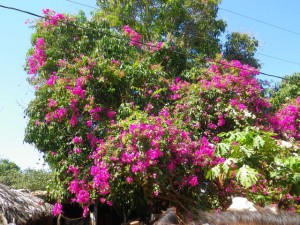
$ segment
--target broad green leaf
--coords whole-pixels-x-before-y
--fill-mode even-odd
[[[254,153],[255,151],[251,148],[246,147],[244,146],[240,146],[240,150],[244,153],[245,153],[247,157],[251,157]]]
[[[216,151],[216,155],[219,156],[223,156],[227,153],[228,153],[230,149],[230,145],[227,143],[218,143],[217,146]]]
[[[300,158],[298,157],[289,157],[287,158],[283,161],[284,165],[292,169],[292,170],[299,171],[300,173]]]
[[[208,179],[212,180],[218,177],[220,173],[221,170],[220,165],[218,165],[209,170],[208,171],[206,174],[206,179]]]
[[[249,167],[248,165],[244,165],[237,171],[236,175],[237,179],[243,186],[247,188],[251,186],[256,182],[258,178],[258,174],[257,170],[254,169]]]
[[[259,135],[255,137],[253,141],[253,146],[257,148],[260,148],[264,146],[265,142],[263,138]]]

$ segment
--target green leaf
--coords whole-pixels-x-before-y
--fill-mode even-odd
[[[255,148],[260,148],[264,146],[265,142],[263,138],[259,135],[255,137],[253,141],[253,144]]]
[[[293,170],[300,172],[300,159],[297,155],[297,157],[289,157],[287,158],[283,161],[284,165],[292,169]]]
[[[245,153],[247,157],[251,157],[255,152],[252,148],[248,148],[244,146],[240,146],[240,150]]]
[[[252,168],[251,169],[248,165],[244,165],[237,171],[236,175],[237,179],[243,186],[247,188],[251,186],[256,183],[256,182],[258,178],[258,171]]]
[[[206,174],[206,179],[208,179],[212,180],[218,177],[220,173],[221,170],[220,165],[220,164],[216,166],[209,170],[208,171]]]
[[[216,152],[216,156],[223,156],[228,153],[230,149],[230,145],[227,143],[218,143],[217,145]]]

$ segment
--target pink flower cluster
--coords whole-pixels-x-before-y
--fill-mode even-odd
[[[277,112],[276,113],[270,120],[274,130],[279,134],[283,134],[284,138],[293,138],[296,140],[300,140],[300,97],[299,97],[295,100],[291,101],[291,103],[286,105]]]
[[[59,77],[55,75],[57,73],[53,73],[47,81],[46,84],[49,86],[53,86],[54,85],[56,81]]]
[[[82,180],[73,179],[69,184],[69,191],[74,194],[75,194],[76,197],[73,199],[72,200],[73,202],[77,202],[84,205],[84,204],[88,204],[90,201],[90,195],[88,189],[89,191],[89,185],[88,185]]]
[[[45,22],[43,23],[44,27],[53,26],[57,26],[59,21],[64,21],[66,18],[63,14],[57,13],[54,11],[49,9],[46,9],[42,10],[42,11],[46,18],[45,17]]]
[[[193,130],[198,130],[199,134],[204,134],[212,140],[214,140],[216,135],[221,132],[227,131],[231,129],[235,129],[236,124],[246,124],[250,121],[254,121],[258,124],[267,123],[266,109],[270,107],[268,100],[263,96],[262,89],[257,79],[253,76],[258,73],[256,69],[241,64],[237,61],[227,62],[222,60],[211,65],[205,76],[200,77],[199,82],[194,84],[188,82],[176,77],[169,87],[170,92],[169,99],[175,101],[173,108],[173,115],[177,118],[184,118],[184,125]],[[191,100],[193,95],[199,101],[194,101],[195,105]],[[231,121],[229,124],[227,121]]]
[[[142,38],[143,37],[128,25],[126,25],[123,27],[123,31],[130,37],[130,45],[134,46],[141,47],[141,43],[140,43]]]
[[[58,108],[55,111],[47,113],[45,117],[45,121],[48,123],[52,121],[56,121],[58,122],[62,121],[63,118],[66,117],[67,113],[67,109],[62,107]]]
[[[60,215],[62,212],[62,205],[60,203],[56,202],[52,210],[53,215],[56,216]]]
[[[45,43],[43,38],[38,38],[36,41],[35,47],[34,48],[34,52],[32,56],[28,58],[28,64],[29,68],[28,73],[31,74],[37,74],[39,68],[43,66],[44,65],[46,60],[45,50]]]
[[[96,161],[94,166],[91,167],[91,174],[93,177],[94,188],[96,188],[96,189],[100,195],[105,195],[109,194],[110,190],[110,183],[109,185],[110,174],[108,171],[108,165],[103,161]]]
[[[136,46],[142,48],[142,44],[144,43],[141,43],[142,36],[133,29],[128,25],[126,25],[123,27],[123,31],[130,37],[130,45],[132,46]],[[154,42],[149,42],[145,44],[145,48],[144,49],[149,51],[152,53],[158,51],[162,48],[164,43],[162,42],[152,43]],[[119,63],[119,61],[113,60],[112,59],[112,63]]]
[[[132,124],[126,129],[120,127],[119,135],[115,138],[108,136],[105,142],[101,143],[93,154],[94,161],[94,165],[91,170],[91,175],[94,177],[93,182],[94,186],[99,193],[104,194],[109,194],[110,190],[110,186],[121,179],[125,181],[129,184],[133,184],[136,180],[143,177],[155,187],[160,179],[166,179],[166,174],[173,174],[170,178],[176,184],[182,188],[186,186],[193,187],[199,185],[198,177],[205,168],[214,166],[223,162],[224,159],[214,156],[215,146],[205,138],[198,140],[193,140],[192,133],[187,132],[176,127],[167,109],[163,109],[158,116],[150,116],[148,123],[136,123]],[[184,184],[180,178],[184,176],[181,172],[188,170],[193,174]],[[158,187],[154,192],[157,197],[160,192]],[[124,174],[120,171],[129,171]],[[124,140],[131,140],[125,143]]]
[[[162,42],[155,43],[149,42],[146,44],[146,46],[151,53],[158,51],[162,48],[164,43]]]

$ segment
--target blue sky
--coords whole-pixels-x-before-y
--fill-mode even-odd
[[[34,147],[23,143],[24,133],[26,122],[26,118],[24,118],[24,111],[30,101],[34,96],[33,90],[26,82],[26,74],[23,69],[26,53],[30,46],[30,36],[33,30],[23,23],[28,19],[35,19],[34,17],[14,11],[0,8],[0,27],[1,31],[0,40],[0,137],[0,158],[6,158],[16,163],[22,168],[45,168],[43,165],[42,157]],[[245,32],[254,36],[259,40],[260,44],[258,51],[260,53],[300,63],[300,35],[290,33],[236,15],[220,9],[218,16],[228,22],[228,32],[236,31]],[[299,12],[300,4],[299,0],[280,1],[268,0],[224,0],[220,7],[229,10],[300,33],[300,25],[299,27],[300,16]],[[20,0],[16,1],[6,0],[0,0],[0,4],[17,8],[33,12],[37,14],[41,14],[42,9],[49,8],[59,12],[76,13],[81,9],[88,11],[91,9],[63,0],[45,0],[41,1],[33,0]],[[266,57],[261,55],[257,55],[263,65],[261,71],[266,73],[281,76],[287,75],[300,71],[300,65],[285,62]],[[75,0],[88,5],[95,6],[95,0]],[[272,79],[261,75],[261,79]]]

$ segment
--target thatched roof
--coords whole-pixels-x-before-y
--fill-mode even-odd
[[[36,197],[29,193],[11,189],[4,185],[0,184],[0,214],[3,214],[6,219],[8,223],[14,222],[19,225],[25,225],[34,224],[34,221],[40,220],[44,218],[52,218],[51,212],[53,207],[51,204],[45,203],[43,199]]]

